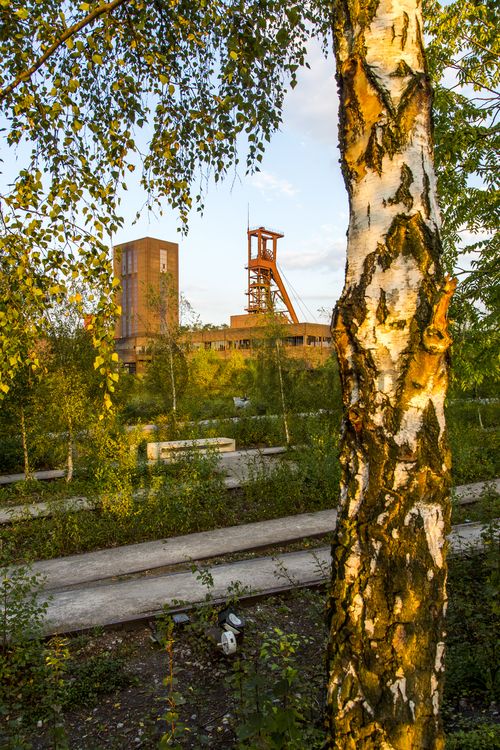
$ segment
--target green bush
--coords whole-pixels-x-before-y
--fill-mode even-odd
[[[497,543],[493,536],[486,543],[486,553],[472,551],[460,557],[451,557],[449,567],[449,602],[447,616],[447,636],[445,694],[446,703],[458,707],[462,698],[474,704],[500,700],[500,672],[498,655],[500,646],[498,631],[498,613],[499,568]]]
[[[0,723],[4,726],[13,748],[25,748],[25,731],[32,721],[44,711],[47,688],[50,672],[46,663],[46,651],[41,638],[42,625],[47,605],[38,601],[38,595],[41,583],[39,576],[33,575],[29,567],[25,566],[16,569],[6,565],[5,550],[1,550],[3,558],[0,562],[0,600],[1,604],[0,633]]]
[[[79,663],[70,663],[65,680],[62,701],[65,708],[75,706],[86,706],[94,704],[102,694],[108,694],[113,691],[121,689],[137,683],[137,678],[126,669],[126,663],[125,659],[107,654],[99,654]]]
[[[268,750],[298,750],[320,748],[324,745],[324,731],[322,727],[322,718],[318,709],[318,695],[322,684],[304,680],[297,658],[297,651],[306,638],[292,633],[287,634],[278,628],[274,628],[272,635],[264,635],[257,657],[247,661],[237,660],[228,681],[234,692],[236,712],[236,723],[235,732],[238,740],[236,747],[240,750],[247,748],[262,748]]]
[[[446,744],[446,750],[500,750],[500,725],[496,724],[484,724],[468,731],[460,731],[447,735]]]

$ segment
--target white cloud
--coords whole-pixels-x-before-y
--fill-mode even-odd
[[[260,191],[266,200],[271,200],[279,196],[283,196],[291,198],[298,194],[297,188],[288,180],[281,178],[270,172],[266,171],[261,171],[250,176],[248,180],[251,185]]]
[[[294,251],[283,251],[282,260],[284,266],[289,269],[321,269],[331,271],[344,271],[346,252],[346,243],[345,228],[341,229],[333,224],[324,224],[318,228],[312,236],[301,242],[299,248]]]

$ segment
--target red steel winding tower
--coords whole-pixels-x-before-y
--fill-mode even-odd
[[[289,297],[277,268],[277,241],[285,235],[281,233],[260,227],[248,230],[248,304],[246,311],[250,314],[263,314],[271,312],[281,315],[289,321],[295,323],[299,322],[291,301]]]

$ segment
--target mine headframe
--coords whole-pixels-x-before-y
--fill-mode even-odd
[[[298,319],[277,267],[277,241],[285,235],[278,232],[260,227],[248,230],[248,305],[246,309],[249,314],[275,314],[283,317],[290,322],[299,323]]]

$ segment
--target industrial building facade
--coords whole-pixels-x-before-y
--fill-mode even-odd
[[[121,314],[116,321],[115,332],[115,347],[120,359],[131,373],[142,372],[150,358],[148,351],[151,340],[169,326],[177,327],[179,322],[179,277],[178,244],[147,237],[113,247],[114,274],[121,281],[117,301],[121,308]]]
[[[277,268],[277,242],[284,234],[260,227],[248,231],[248,285],[246,314],[230,316],[230,326],[194,330],[184,335],[182,339],[187,353],[203,349],[214,351],[222,358],[227,358],[236,350],[249,357],[256,355],[277,324],[278,335],[289,356],[304,359],[313,367],[327,360],[331,350],[331,334],[329,325],[299,321]],[[179,268],[177,244],[147,237],[142,239],[119,245],[114,248],[114,271],[120,282],[121,289],[117,301],[122,310],[115,327],[116,350],[125,367],[132,373],[142,373],[151,357],[149,351],[152,340],[170,327],[177,328],[179,323]]]
[[[289,357],[305,360],[312,366],[320,365],[329,356],[331,349],[331,333],[328,325],[316,323],[276,323],[263,316],[257,318],[251,315],[240,315],[230,317],[230,326],[205,330],[192,331],[186,338],[186,345],[192,351],[203,349],[214,351],[222,358],[229,358],[234,351],[238,351],[246,357],[255,357],[269,339],[277,332]]]

